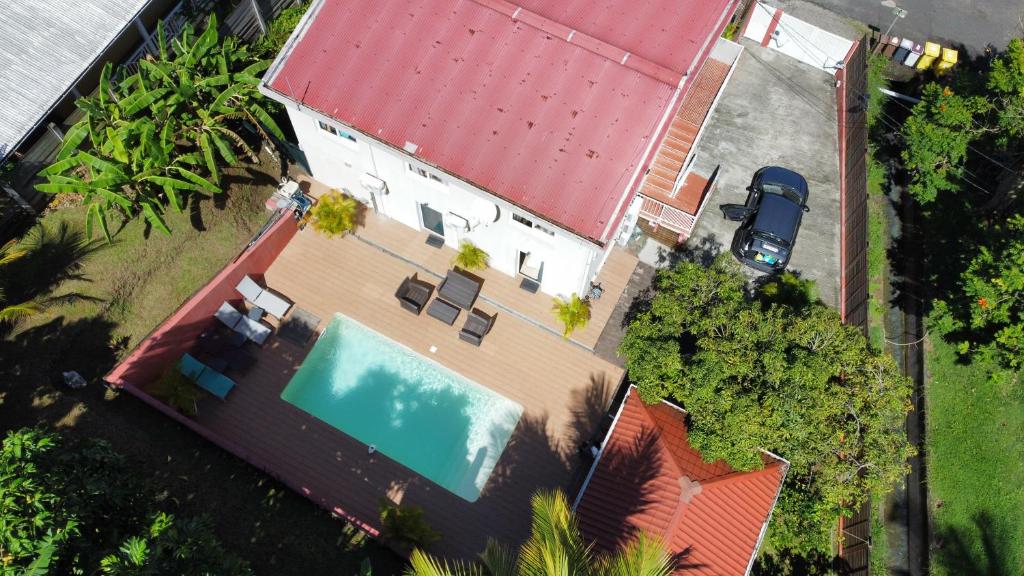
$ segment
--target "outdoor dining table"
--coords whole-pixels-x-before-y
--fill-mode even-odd
[[[439,297],[448,302],[465,310],[471,310],[476,299],[481,289],[481,285],[479,281],[463,274],[456,270],[449,270],[437,293]]]

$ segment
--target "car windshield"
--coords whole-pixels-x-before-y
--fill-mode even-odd
[[[766,183],[761,186],[763,192],[765,193],[778,195],[786,198],[799,206],[801,203],[800,195],[790,187],[774,183]]]

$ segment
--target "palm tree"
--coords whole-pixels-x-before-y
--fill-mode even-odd
[[[2,288],[0,288],[0,322],[4,322],[16,320],[23,317],[32,315],[40,311],[39,303],[33,301],[17,304],[7,304]],[[16,240],[11,240],[0,247],[0,266],[4,266],[21,258],[26,254],[26,251],[16,248]]]
[[[415,550],[410,558],[410,566],[404,573],[408,576],[669,576],[677,566],[674,556],[666,550],[660,540],[642,533],[619,551],[601,556],[597,555],[592,546],[583,539],[564,494],[559,491],[540,491],[533,496],[531,502],[533,517],[530,537],[517,552],[491,540],[476,563],[452,562],[434,558],[419,550]]]
[[[563,324],[565,328],[563,334],[563,338],[568,339],[572,332],[578,329],[585,327],[589,321],[591,312],[589,302],[580,298],[576,293],[573,293],[569,299],[555,298],[554,303],[553,310],[558,318]]]
[[[357,200],[336,190],[333,190],[320,198],[310,212],[313,219],[312,225],[315,230],[329,237],[343,235],[356,227],[359,215],[360,204]]]

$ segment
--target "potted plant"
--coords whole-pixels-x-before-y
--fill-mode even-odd
[[[482,270],[488,267],[489,256],[487,252],[477,246],[468,240],[463,240],[460,244],[459,250],[452,261],[453,265],[466,270]]]
[[[355,229],[359,214],[360,203],[355,199],[336,190],[333,190],[320,198],[316,204],[310,211],[312,218],[311,224],[315,230],[329,237],[342,235]]]
[[[554,301],[553,311],[559,320],[564,326],[563,338],[567,340],[573,331],[585,327],[590,319],[591,314],[589,301],[582,299],[574,292],[569,299],[555,298]]]

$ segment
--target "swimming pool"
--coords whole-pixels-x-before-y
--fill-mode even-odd
[[[351,436],[470,502],[478,498],[523,411],[520,405],[455,373],[343,315],[336,314],[281,395],[282,399]]]

